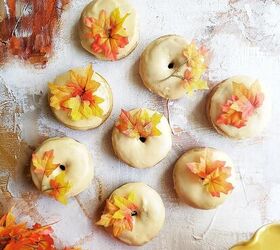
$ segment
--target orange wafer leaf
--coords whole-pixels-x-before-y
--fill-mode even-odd
[[[222,193],[227,194],[233,189],[233,185],[229,182],[227,180],[231,175],[231,169],[230,167],[226,167],[226,162],[217,160],[218,161],[211,162],[207,162],[205,158],[201,157],[199,162],[192,162],[187,164],[187,169],[189,170],[200,178],[202,183],[206,188],[207,191],[214,197],[220,197],[221,192]]]
[[[63,171],[53,179],[50,180],[50,188],[42,191],[45,192],[49,195],[53,197],[58,201],[65,205],[68,203],[67,196],[72,186],[71,184],[66,178],[65,172]]]
[[[91,63],[85,68],[85,74],[81,75],[73,70],[70,70],[70,81],[62,85],[51,83],[49,85],[51,95],[50,100],[50,106],[57,110],[62,110],[68,113],[69,118],[74,121],[78,121],[84,119],[90,119],[94,117],[103,117],[103,110],[99,105],[104,102],[104,99],[94,94],[100,86],[100,83],[92,79],[94,74],[94,72]]]
[[[125,21],[129,15],[127,12],[122,18],[119,8],[115,8],[111,13],[109,17],[104,9],[99,13],[99,17],[97,19],[89,17],[84,18],[84,23],[90,30],[86,36],[93,39],[91,46],[92,52],[100,54],[111,60],[116,60],[119,53],[119,49],[125,47],[128,43],[128,36],[126,30],[123,26]]]
[[[207,51],[203,46],[199,48],[195,43],[194,40],[193,42],[187,45],[183,51],[183,55],[187,60],[187,68],[185,71],[183,78],[183,83],[187,93],[191,95],[192,95],[194,91],[208,89],[208,86],[206,81],[202,79],[202,77],[205,72],[207,67],[206,63]]]
[[[53,250],[55,249],[54,245],[54,241],[50,235],[53,231],[51,226],[42,226],[39,224],[34,224],[32,228],[28,228],[25,223],[16,223],[15,218],[11,211],[3,216],[0,220],[0,248],[6,250],[32,250],[36,249],[41,250]]]
[[[147,137],[153,136],[157,136],[161,135],[161,131],[157,128],[157,126],[160,122],[162,117],[162,115],[156,112],[151,116],[149,114],[146,110],[142,109],[138,109],[140,110],[132,114],[128,111],[122,110],[118,121],[116,124],[116,127],[120,132],[129,137],[135,138],[140,137],[149,138]]]
[[[125,197],[115,195],[105,202],[106,204],[104,212],[100,220],[96,224],[101,226],[108,227],[112,227],[114,237],[117,237],[121,235],[124,230],[133,231],[133,216],[137,215],[138,208],[135,202],[137,198],[135,193],[131,192]]]
[[[42,176],[46,175],[48,178],[52,173],[59,165],[60,164],[54,164],[53,162],[54,156],[54,152],[53,150],[49,150],[49,151],[44,152],[43,157],[39,157],[36,153],[32,154],[32,162],[34,169],[34,173],[38,174],[38,175]]]
[[[264,99],[264,95],[261,90],[259,83],[257,81],[248,88],[242,83],[232,82],[233,93],[231,99],[227,100],[225,104],[223,104],[221,108],[222,112],[217,119],[217,124],[221,124],[233,126],[239,128],[246,126],[248,120],[254,113],[256,109],[262,106]]]

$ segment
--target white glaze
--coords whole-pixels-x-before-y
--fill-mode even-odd
[[[112,142],[114,150],[119,159],[120,159],[129,165],[133,167],[140,168],[146,168],[154,166],[164,158],[165,158],[172,146],[171,130],[168,121],[163,115],[157,127],[161,132],[161,135],[157,136],[148,137],[144,143],[139,140],[139,138],[131,138],[123,134],[115,127],[114,127],[112,135]],[[151,117],[156,111],[145,109]],[[134,109],[128,112],[132,114],[136,113],[140,109]]]
[[[86,34],[89,32],[89,28],[84,25],[83,21],[85,17],[89,17],[98,18],[101,11],[105,10],[108,16],[115,8],[120,8],[121,12],[121,16],[123,16],[127,13],[131,13],[130,14],[125,21],[123,25],[127,33],[129,43],[123,48],[119,48],[119,53],[116,59],[120,59],[131,53],[137,45],[139,37],[138,20],[136,12],[132,6],[125,0],[96,0],[91,2],[86,6],[81,15],[79,28],[79,32],[82,46],[89,52],[95,56],[99,59],[104,60],[109,60],[101,54],[95,53],[91,50],[91,46],[93,39],[86,38]]]
[[[137,197],[135,203],[139,209],[137,216],[133,216],[133,231],[124,231],[118,238],[122,241],[129,245],[142,245],[154,238],[159,232],[163,226],[165,218],[165,208],[161,198],[155,190],[143,183],[128,183],[115,190],[111,195],[127,196],[131,192],[135,192]]]
[[[99,104],[103,111],[103,118],[97,117],[93,117],[89,119],[85,119],[74,121],[70,119],[68,113],[61,109],[57,110],[51,106],[51,108],[54,114],[57,119],[68,127],[79,130],[86,130],[95,128],[99,126],[108,118],[110,114],[112,109],[113,101],[112,92],[110,87],[106,80],[98,73],[94,72],[92,79],[96,80],[100,84],[99,88],[94,92],[94,94],[104,99],[104,102]],[[60,75],[55,79],[53,83],[60,85],[64,85],[71,82],[70,71],[68,71]],[[81,75],[85,75],[85,68],[74,68],[73,71]]]
[[[159,95],[164,98],[169,99],[177,99],[182,97],[185,95],[186,91],[182,83],[182,80],[176,77],[172,77],[165,79],[168,77],[183,64],[186,60],[182,53],[183,49],[185,48],[188,43],[184,38],[176,35],[169,35],[158,38],[150,44],[146,48],[141,56],[140,61],[139,72],[145,86],[151,91]],[[186,66],[182,66],[178,72],[179,75],[183,76]],[[172,69],[168,68],[169,63],[174,63],[174,67]]]
[[[173,172],[174,187],[179,198],[184,202],[196,208],[205,209],[212,209],[218,206],[224,202],[228,195],[221,193],[220,197],[213,197],[205,188],[202,184],[200,178],[196,175],[195,175],[187,168],[186,164],[193,162],[199,162],[201,156],[205,157],[211,161],[215,161],[218,160],[226,162],[226,167],[231,167],[231,177],[226,180],[235,185],[235,173],[232,161],[226,154],[222,152],[212,148],[195,148],[188,151],[181,156],[176,163]]]
[[[72,186],[67,196],[68,197],[74,196],[85,190],[90,184],[92,179],[93,179],[94,173],[93,163],[91,155],[86,146],[70,138],[66,137],[61,138],[55,137],[57,138],[51,138],[45,141],[38,147],[34,153],[41,157],[47,151],[54,150],[54,156],[53,163],[63,165],[65,166],[65,174],[67,179],[71,184]],[[54,178],[61,173],[62,170],[58,167],[49,177],[44,176],[43,180],[39,179],[37,175],[34,172],[34,167],[31,161],[31,171],[32,179],[37,188],[42,191],[51,187],[49,181]]]
[[[261,86],[261,90],[264,94],[264,100],[262,105],[254,111],[253,115],[248,118],[248,121],[245,126],[241,128],[237,128],[229,125],[217,124],[217,119],[221,113],[221,106],[226,103],[227,100],[231,98],[232,94],[232,82],[242,83],[246,85],[246,87],[250,87],[257,79],[252,78],[247,76],[235,76],[226,80],[218,85],[213,91],[213,93],[211,93],[207,112],[212,124],[217,131],[222,134],[236,139],[242,139],[246,138],[253,137],[261,133],[265,127],[269,119],[271,111],[271,104],[265,88],[262,86],[260,80],[259,82]]]

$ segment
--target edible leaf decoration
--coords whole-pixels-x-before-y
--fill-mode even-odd
[[[34,153],[32,156],[32,164],[34,169],[34,173],[41,179],[41,184],[46,175],[46,177],[50,177],[54,170],[58,168],[61,165],[53,163],[54,157],[54,152],[55,151],[52,150],[44,152],[43,156],[41,157],[37,154]],[[49,184],[50,184],[50,188],[43,190],[42,191],[53,197],[60,202],[64,204],[67,204],[67,199],[66,197],[71,187],[70,183],[66,180],[65,171],[60,172],[56,177],[50,179]]]
[[[231,99],[227,100],[225,104],[222,105],[221,109],[222,113],[220,115],[217,120],[217,124],[221,124],[233,126],[239,128],[246,126],[249,117],[253,115],[256,109],[260,107],[263,103],[264,99],[264,95],[261,91],[261,89],[258,81],[256,81],[248,88],[242,83],[233,82],[232,85],[233,91]]]
[[[42,250],[55,250],[53,238],[50,235],[53,231],[50,225],[44,226],[40,226],[42,225],[36,223],[30,228],[27,227],[26,223],[16,223],[16,219],[11,211],[6,214],[0,219],[0,249],[7,250],[35,250],[33,249]]]
[[[50,106],[57,110],[63,110],[68,113],[69,118],[74,121],[77,121],[85,119],[90,119],[93,117],[102,117],[103,111],[99,104],[104,102],[104,99],[94,94],[100,86],[101,84],[92,79],[94,73],[91,63],[85,68],[85,76],[80,75],[72,70],[70,70],[70,81],[64,85],[60,85],[53,83],[49,83],[50,95],[51,93],[50,102]]]
[[[187,93],[191,95],[196,90],[201,90],[208,89],[208,86],[206,81],[202,79],[202,77],[207,68],[206,63],[206,59],[207,51],[203,46],[199,48],[197,46],[194,41],[188,45],[186,47],[183,51],[183,56],[187,59],[186,66],[187,64],[187,69],[186,69],[184,74],[183,79],[184,86],[187,92]]]
[[[54,152],[55,151],[51,150],[49,151],[44,152],[43,157],[39,157],[37,154],[33,153],[32,156],[32,161],[34,169],[34,173],[35,173],[39,176],[43,177],[45,174],[48,178],[52,173],[59,165],[60,164],[54,164],[53,161],[54,156]]]
[[[88,39],[89,38],[93,39],[91,46],[92,52],[100,54],[111,60],[116,60],[119,53],[119,49],[125,47],[129,42],[127,33],[123,25],[126,19],[130,15],[127,13],[121,18],[120,8],[116,8],[111,12],[110,16],[107,16],[106,10],[102,10],[99,15],[98,19],[93,18],[89,17],[84,18],[84,23],[91,31],[86,35]]]
[[[133,216],[139,212],[136,204],[135,203],[136,199],[136,195],[134,192],[130,192],[126,197],[115,195],[109,199],[106,200],[106,204],[105,209],[101,218],[96,224],[101,226],[108,227],[112,227],[113,236],[117,237],[121,235],[124,230],[133,231]]]
[[[50,180],[50,188],[42,191],[45,192],[51,196],[52,196],[58,201],[65,205],[68,203],[67,196],[68,193],[72,186],[69,181],[67,181],[64,170],[62,172],[55,177],[55,178]]]
[[[161,135],[161,131],[157,128],[157,126],[160,122],[162,115],[156,112],[151,116],[149,114],[145,109],[139,109],[136,113],[132,114],[129,112],[122,109],[118,122],[116,123],[116,127],[120,132],[129,137],[135,138],[139,137],[138,138],[142,137],[147,138],[151,136],[157,136]]]
[[[212,162],[207,161],[204,157],[200,157],[200,162],[196,162],[188,163],[187,166],[188,170],[189,170],[194,174],[201,178],[201,183],[205,186],[207,191],[214,197],[220,197],[220,193],[228,194],[233,188],[233,185],[229,182],[227,182],[227,180],[231,175],[231,168],[225,166],[226,162],[217,160]]]

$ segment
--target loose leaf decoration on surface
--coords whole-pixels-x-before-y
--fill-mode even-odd
[[[35,153],[32,154],[32,164],[34,169],[34,173],[40,178],[41,182],[42,183],[45,176],[50,177],[54,170],[58,168],[61,165],[53,163],[54,155],[54,150],[44,152],[42,157]],[[56,177],[52,178],[51,178],[49,182],[50,186],[48,189],[42,191],[55,198],[55,199],[63,204],[67,204],[67,194],[71,188],[71,186],[70,182],[66,180],[65,171],[60,172]]]
[[[206,81],[202,79],[202,77],[205,72],[207,67],[206,63],[206,59],[207,51],[203,46],[199,48],[198,49],[197,45],[193,42],[186,46],[186,47],[183,51],[183,56],[187,59],[186,66],[187,64],[187,69],[186,69],[183,77],[184,85],[185,88],[188,94],[192,94],[195,90],[201,90],[208,89],[208,86]]]
[[[111,13],[109,17],[104,9],[99,14],[98,19],[92,17],[88,17],[84,18],[84,24],[91,30],[85,37],[93,39],[91,46],[92,52],[100,54],[111,60],[116,60],[119,53],[119,49],[125,47],[129,43],[127,34],[126,30],[123,26],[124,22],[129,15],[127,12],[123,17],[121,17],[120,8],[115,8]]]
[[[136,199],[136,195],[134,192],[130,192],[126,197],[115,195],[109,199],[106,200],[106,204],[105,209],[101,218],[96,224],[101,226],[108,227],[112,227],[113,236],[117,237],[121,235],[124,230],[133,231],[133,216],[136,216],[138,212],[138,208],[135,203]]]
[[[249,117],[253,115],[256,109],[260,107],[263,103],[264,99],[264,95],[261,91],[261,88],[258,81],[256,81],[248,88],[242,83],[233,82],[232,85],[233,92],[231,98],[232,99],[227,100],[225,104],[222,105],[221,110],[222,111],[220,115],[217,119],[217,124],[229,125],[237,128],[241,128],[247,125]]]
[[[139,109],[136,113],[132,114],[129,112],[122,109],[119,119],[116,124],[116,128],[122,133],[127,136],[133,138],[141,138],[139,137],[147,138],[151,136],[157,136],[161,135],[161,131],[157,128],[157,126],[160,122],[162,115],[156,112],[151,116],[149,114],[145,109]]]
[[[187,166],[188,170],[189,170],[194,174],[201,178],[202,184],[203,185],[205,186],[207,191],[214,197],[220,197],[220,193],[228,194],[233,188],[233,185],[229,182],[227,182],[227,180],[231,175],[231,168],[225,166],[226,162],[217,160],[212,162],[207,161],[204,157],[200,157],[200,162],[196,162],[188,163]]]
[[[42,250],[55,250],[54,241],[50,234],[54,231],[52,229],[50,225],[42,226],[36,223],[30,228],[27,227],[26,223],[16,223],[16,219],[14,215],[10,212],[3,216],[0,220],[0,249],[7,250],[35,250],[33,249]]]
[[[74,121],[77,121],[85,119],[90,119],[93,117],[102,117],[103,111],[99,104],[104,102],[104,99],[94,94],[100,86],[101,84],[92,79],[94,73],[91,63],[85,68],[85,76],[81,75],[77,73],[70,69],[70,81],[64,85],[60,85],[53,83],[49,83],[50,95],[51,93],[50,102],[50,106],[57,110],[63,110],[68,113],[69,118]]]

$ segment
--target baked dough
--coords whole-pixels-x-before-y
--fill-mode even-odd
[[[213,126],[219,134],[235,139],[243,139],[256,136],[260,134],[264,129],[270,117],[271,111],[271,104],[268,97],[266,90],[258,80],[248,76],[234,76],[224,81],[219,84],[213,89],[209,95],[207,100],[206,111],[208,119]],[[261,105],[255,109],[252,114],[248,117],[245,125],[239,128],[231,125],[227,125],[219,123],[218,119],[222,112],[222,106],[232,97],[233,93],[233,83],[241,83],[245,85],[248,89],[255,83],[259,84],[260,90],[263,95],[263,101]]]
[[[88,70],[93,66],[89,65],[83,68],[81,67],[72,69],[56,77],[53,83],[49,84],[50,91],[49,92],[49,100],[51,109],[56,118],[65,125],[73,129],[80,130],[86,130],[95,128],[101,125],[109,116],[111,114],[113,102],[112,92],[110,87],[106,80],[98,73],[94,72],[90,80],[93,80],[100,84],[96,91],[92,92],[92,96],[96,96],[103,99],[103,101],[97,105],[102,109],[102,115],[100,116],[83,117],[78,120],[74,120],[70,117],[70,113],[69,109],[64,109],[62,106],[56,107],[52,105],[52,99],[54,95],[57,95],[56,89],[54,90],[51,89],[51,86],[65,86],[72,83],[71,72],[74,72],[79,77],[86,78]],[[83,94],[87,91],[83,88]],[[81,79],[80,82],[84,82]]]
[[[135,200],[132,204],[136,205],[136,209],[132,209],[130,212],[135,215],[131,215],[132,221],[132,230],[126,230],[122,231],[120,235],[116,236],[118,239],[129,245],[139,246],[145,244],[156,236],[164,225],[165,215],[165,208],[161,198],[155,190],[143,183],[128,183],[115,190],[109,197],[109,201],[113,202],[114,196],[118,196],[126,198],[132,193],[135,195]],[[106,228],[109,233],[113,234],[112,225]]]
[[[65,174],[65,181],[69,183],[71,187],[65,195],[67,199],[68,198],[76,195],[83,191],[90,185],[94,175],[93,161],[91,155],[86,146],[78,142],[71,138],[65,137],[60,138],[56,137],[55,138],[51,138],[43,142],[36,150],[33,155],[31,163],[31,173],[32,179],[35,185],[40,191],[45,192],[51,188],[50,183],[51,180],[56,178],[59,175],[64,172]],[[46,152],[48,153],[52,152],[52,163],[56,165],[56,167],[51,174],[47,177],[47,168],[42,174],[36,170],[35,157],[40,160],[46,157]],[[45,167],[41,165],[38,167]]]
[[[133,7],[125,0],[94,0],[87,5],[83,11],[81,15],[79,29],[80,38],[82,47],[89,52],[95,56],[99,59],[104,60],[117,60],[125,57],[133,51],[137,45],[139,37],[138,22],[137,14]],[[91,25],[86,23],[87,18],[91,18],[93,20],[100,18],[100,14],[104,9],[108,18],[114,10],[119,9],[121,18],[128,14],[128,15],[122,25],[124,29],[123,31],[118,31],[117,36],[121,35],[126,37],[128,40],[126,45],[117,47],[118,53],[113,57],[109,50],[107,56],[102,47],[99,51],[98,49],[93,50],[94,42],[98,40],[90,35],[92,30]],[[111,31],[112,26],[109,30],[105,29],[106,33]],[[111,40],[111,45],[115,46],[114,41]],[[101,37],[107,36],[100,33]],[[102,42],[103,43],[109,39],[104,39]],[[99,32],[103,31],[99,28]],[[101,25],[104,27],[104,24]]]
[[[163,115],[156,127],[162,133],[158,136],[149,136],[146,138],[142,138],[141,136],[135,137],[130,137],[122,133],[116,126],[121,118],[117,121],[112,134],[112,142],[114,151],[117,157],[129,165],[136,168],[148,168],[154,166],[164,158],[165,158],[172,146],[172,142],[171,131],[169,124],[166,118]],[[134,109],[128,112],[133,115],[142,110],[143,111],[147,112],[150,117],[151,117],[155,114],[161,115],[157,112],[144,108],[140,109]]]
[[[151,92],[155,93],[164,98],[169,99],[177,99],[182,97],[189,91],[186,87],[187,83],[184,82],[186,69],[188,69],[193,72],[193,68],[187,66],[188,60],[193,62],[194,60],[186,57],[184,54],[185,49],[193,45],[192,49],[196,52],[193,53],[201,53],[200,48],[197,48],[195,44],[187,42],[183,37],[176,35],[167,35],[157,39],[148,45],[142,54],[140,59],[139,72],[144,84]],[[207,85],[205,81],[200,81],[206,86],[200,86],[199,89],[208,89]],[[200,64],[201,67],[205,67],[204,57],[198,57],[203,60]]]
[[[187,164],[192,163],[200,163],[200,157],[202,157],[211,164],[215,161],[221,161],[225,162],[225,167],[230,167],[230,177],[225,180],[234,188],[235,182],[235,173],[232,161],[226,154],[222,152],[212,148],[195,148],[188,151],[181,156],[176,163],[173,172],[174,187],[179,198],[181,200],[191,206],[196,208],[205,209],[211,209],[215,208],[224,202],[227,197],[231,192],[230,190],[227,194],[220,192],[219,197],[212,195],[207,189],[207,184],[205,185],[203,184],[203,180],[197,175],[192,172],[187,166]]]

